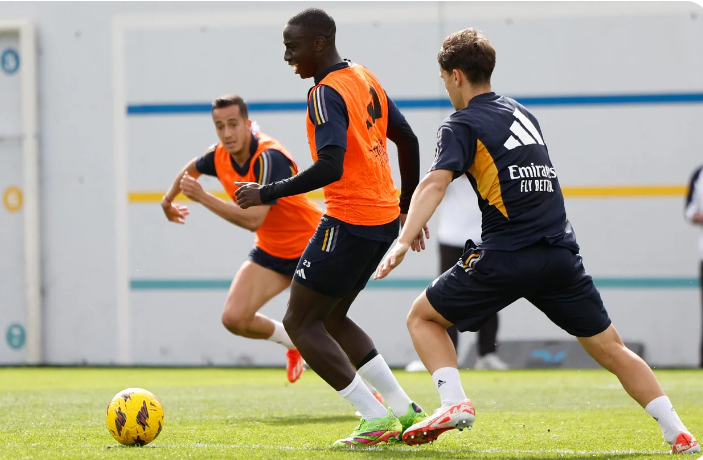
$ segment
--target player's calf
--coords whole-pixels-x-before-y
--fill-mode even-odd
[[[642,406],[648,414],[654,418],[660,426],[664,438],[672,447],[673,453],[700,452],[700,447],[681,420],[670,401],[663,391],[650,367],[637,355],[626,347],[614,327],[610,325],[606,330],[592,337],[579,337],[579,341],[586,351],[602,366],[617,376],[626,392]]]

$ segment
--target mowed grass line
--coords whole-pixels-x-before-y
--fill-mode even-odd
[[[539,459],[556,458],[670,458],[657,423],[624,393],[615,377],[604,371],[579,371],[565,370],[489,372],[462,371],[462,381],[477,410],[477,423],[472,431],[444,433],[435,444],[418,448],[400,445],[342,451],[328,448],[334,440],[348,435],[358,422],[351,407],[314,373],[308,370],[297,384],[287,384],[283,369],[168,369],[0,368],[0,459],[98,458],[189,459],[241,458],[246,459],[326,459],[359,458],[400,459],[509,458]],[[155,442],[141,449],[118,446],[105,427],[105,407],[114,394],[127,387],[143,387],[155,393],[164,405],[166,420],[164,430]],[[695,370],[657,371],[657,375],[693,435],[703,436],[703,372]],[[438,396],[427,373],[395,372],[408,394],[430,412],[438,405]]]

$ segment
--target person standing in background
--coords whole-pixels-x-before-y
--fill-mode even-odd
[[[703,227],[703,166],[700,166],[692,175],[687,192],[685,211],[685,218],[689,223]],[[703,228],[702,230],[698,246],[700,262],[700,269],[702,300],[703,307]],[[699,366],[703,369],[703,340],[702,338],[699,360]]]
[[[452,268],[462,256],[466,241],[470,239],[477,245],[481,243],[481,213],[472,187],[466,176],[462,176],[451,183],[439,208],[439,217],[438,236],[440,255],[440,274]],[[478,330],[476,370],[506,370],[510,367],[497,355],[497,335],[499,322],[497,314],[489,318],[483,326]],[[405,370],[409,372],[427,371],[419,359],[408,364]],[[458,344],[459,332],[454,324],[447,331],[458,354]]]

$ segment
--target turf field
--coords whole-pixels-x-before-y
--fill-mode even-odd
[[[472,431],[444,433],[433,445],[415,447],[400,445],[340,451],[328,447],[335,439],[347,436],[356,425],[353,409],[311,371],[307,371],[298,383],[287,385],[283,369],[104,369],[0,368],[0,459],[113,458],[166,459],[203,459],[226,458],[266,459],[368,458],[383,459],[524,458],[664,458],[669,453],[656,422],[626,396],[615,377],[603,371],[554,371],[462,372],[463,383],[477,410],[477,421]],[[163,403],[166,421],[162,434],[151,444],[144,447],[122,447],[112,439],[105,426],[105,407],[114,394],[127,387],[143,387],[155,393]],[[703,371],[681,371],[660,371],[656,373],[691,432],[703,438]],[[428,374],[395,373],[411,397],[431,412],[439,401]]]

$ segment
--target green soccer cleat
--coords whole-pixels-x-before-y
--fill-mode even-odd
[[[331,447],[344,447],[369,446],[395,439],[402,434],[402,426],[398,418],[389,410],[388,415],[384,417],[370,421],[367,421],[362,418],[359,425],[351,434],[348,438],[337,440]]]
[[[403,415],[398,418],[402,426],[402,430],[403,432],[413,425],[422,421],[428,417],[428,416],[420,406],[413,402],[410,403],[408,411]]]

